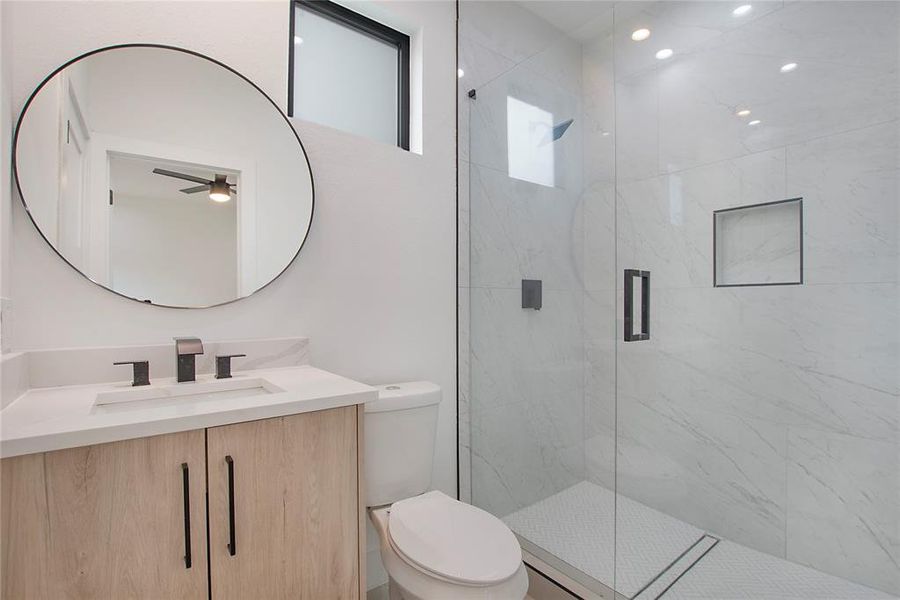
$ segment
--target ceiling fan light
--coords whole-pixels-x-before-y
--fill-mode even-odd
[[[228,202],[231,198],[229,187],[226,182],[215,181],[217,182],[212,183],[210,187],[209,197],[212,201],[221,203]]]

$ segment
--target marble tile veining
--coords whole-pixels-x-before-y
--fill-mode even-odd
[[[900,500],[900,471],[897,464],[900,457],[900,441],[879,441],[792,427],[789,433],[787,544],[787,555],[790,560],[814,566],[823,570],[900,595],[900,515],[896,509]]]
[[[785,489],[784,468],[786,427],[775,423],[714,413],[674,397],[661,396],[652,400],[632,397],[627,389],[620,390],[617,405],[617,488],[619,492],[706,530],[777,556],[784,556]]]
[[[542,279],[544,289],[579,289],[580,277],[577,270],[582,244],[580,198],[565,191],[511,178],[505,173],[472,164],[470,173],[471,183],[471,271],[470,280],[472,286],[518,288],[522,279]]]
[[[900,122],[895,121],[818,139],[788,147],[786,157],[787,179],[787,194],[803,195],[805,207],[806,280],[810,283],[898,282],[900,250],[900,231],[897,196],[900,173]]]
[[[472,40],[517,63],[522,61],[545,49],[555,40],[562,37],[563,33],[517,3],[509,1],[474,1],[460,4],[460,15],[459,28],[460,36]]]
[[[900,441],[900,261],[897,190],[900,179],[900,4],[893,2],[796,1],[753,1],[751,11],[737,16],[729,3],[693,2],[561,3],[463,2],[460,6],[460,61],[482,61],[471,70],[479,99],[465,98],[465,78],[460,81],[460,158],[471,165],[470,197],[461,196],[460,222],[470,233],[469,269],[460,281],[471,295],[470,351],[471,389],[461,395],[461,423],[468,417],[472,501],[499,515],[530,509],[586,479],[728,540],[666,594],[686,598],[879,598],[897,591]],[[805,285],[756,288],[713,288],[713,211],[803,197]],[[532,165],[552,175],[518,177],[510,169],[510,146],[534,139],[510,130],[525,124],[510,117],[510,97],[531,107],[534,128],[574,118],[571,128],[551,149],[533,149]],[[651,340],[623,344],[621,273],[625,267],[652,271]],[[771,267],[790,254],[771,223],[756,223],[731,271]],[[520,278],[544,279],[544,309],[538,313],[518,308]],[[561,555],[582,535],[578,522],[553,541]],[[635,43],[630,34],[640,26],[653,31],[649,41]],[[675,52],[667,61],[654,58],[663,46]],[[792,72],[779,70],[787,62],[799,63]]]
[[[500,516],[548,496],[583,478],[583,351],[581,333],[581,293],[544,290],[542,311],[520,309],[520,291],[471,288],[471,328],[479,334],[471,338],[471,386],[473,401],[471,408],[472,478],[473,501]]]

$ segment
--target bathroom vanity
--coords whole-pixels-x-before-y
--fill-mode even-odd
[[[196,362],[205,349],[198,338],[176,338],[176,362],[167,346],[34,351],[16,377],[7,376],[7,366],[19,358],[4,357],[0,427],[2,506],[0,572],[2,599],[112,598],[361,598],[364,594],[363,403],[376,398],[376,389],[303,364],[284,364],[305,342],[274,340],[266,347],[248,339],[230,350],[225,342],[206,347],[206,357],[215,357],[216,378],[205,363],[197,376]],[[230,67],[190,50],[153,44],[124,44],[96,49],[71,59],[48,75],[27,100],[14,130],[13,175],[23,207],[40,235],[65,263],[95,285],[132,301],[136,319],[150,306],[199,309],[230,304],[254,294],[287,270],[300,252],[311,226],[314,203],[312,172],[300,139],[283,112],[257,85]],[[231,358],[245,358],[242,374],[231,376]],[[111,383],[124,377],[125,364],[134,366],[132,381]],[[8,382],[30,379],[21,389]]]
[[[127,383],[66,386],[28,390],[2,410],[2,464],[2,598],[30,598],[361,598],[365,596],[365,506],[362,481],[363,403],[375,399],[375,389],[307,365],[249,371],[221,381],[203,374],[190,384],[164,380],[136,388]]]

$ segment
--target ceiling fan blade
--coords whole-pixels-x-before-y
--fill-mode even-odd
[[[182,192],[187,194],[191,194],[200,192],[205,191],[209,191],[210,187],[207,183],[202,185],[179,190]]]
[[[167,170],[166,169],[154,168],[152,172],[157,174],[180,179],[190,181],[197,183],[207,184],[207,185],[212,183],[212,181],[198,177],[190,175]]]

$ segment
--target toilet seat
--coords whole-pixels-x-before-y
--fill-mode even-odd
[[[471,586],[491,586],[509,579],[517,573],[522,563],[521,549],[513,533],[500,519],[478,508],[455,500],[437,491],[396,502],[391,506],[387,529],[390,545],[404,562],[430,576],[453,583]]]

